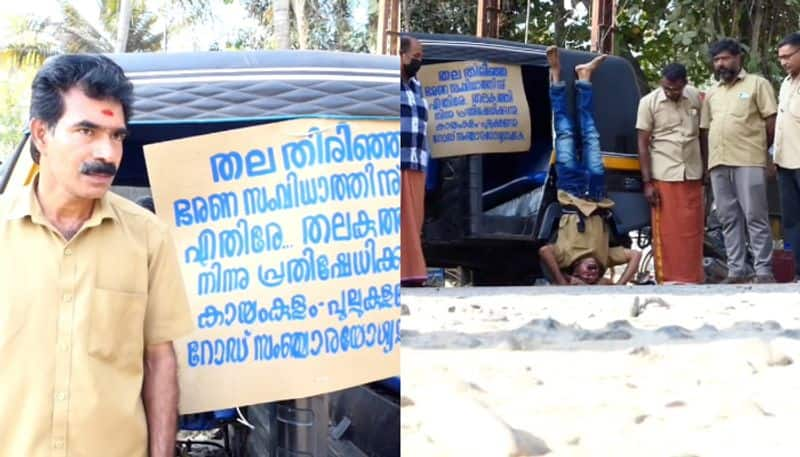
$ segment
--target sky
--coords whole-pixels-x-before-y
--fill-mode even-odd
[[[213,42],[224,44],[227,38],[232,37],[237,29],[243,26],[256,26],[255,20],[249,17],[244,9],[237,0],[226,4],[221,0],[210,0],[213,20],[209,23],[202,24],[169,36],[168,51],[195,51],[208,50]],[[6,25],[3,16],[23,16],[27,14],[35,14],[39,16],[48,16],[53,19],[59,19],[60,11],[57,0],[24,0],[26,1],[5,2],[0,10],[0,36],[3,36],[3,29]],[[87,18],[98,18],[98,8],[96,0],[72,0],[71,3]],[[357,0],[353,13],[355,22],[364,24],[367,19],[367,8],[368,0]],[[162,10],[169,0],[145,0],[149,10],[154,11]],[[158,22],[155,29],[164,28],[164,22]]]

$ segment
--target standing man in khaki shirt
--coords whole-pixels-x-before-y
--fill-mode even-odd
[[[653,246],[657,280],[661,283],[702,283],[704,278],[702,261],[704,229],[703,184],[705,161],[701,154],[699,131],[701,103],[698,91],[687,84],[686,66],[673,62],[662,69],[661,87],[651,92],[640,100],[637,119],[638,145],[645,195],[651,205],[651,222],[653,230]]]
[[[782,84],[779,93],[779,108],[777,116],[774,148],[775,162],[778,168],[778,178],[781,207],[781,216],[784,239],[785,243],[791,245],[796,264],[800,269],[800,76],[800,33],[795,32],[784,38],[778,46],[778,58],[787,75]]]
[[[36,75],[32,87],[30,135],[32,157],[40,171],[31,186],[7,191],[0,201],[0,240],[3,246],[0,268],[0,354],[3,366],[0,383],[3,413],[0,417],[0,457],[174,457],[178,399],[177,364],[172,341],[193,329],[175,250],[167,227],[148,211],[108,191],[120,163],[131,109],[132,86],[119,66],[106,57],[97,55],[62,55],[48,60]]]
[[[725,283],[743,283],[751,280],[746,260],[746,249],[748,245],[753,258],[756,284],[774,282],[772,271],[772,240],[769,222],[766,192],[766,169],[768,162],[768,145],[772,144],[777,109],[773,90],[769,82],[761,76],[746,73],[742,68],[742,48],[736,40],[723,39],[709,47],[714,71],[719,82],[710,89],[704,101],[700,124],[702,146],[708,148],[710,176],[716,209],[722,225],[726,248],[728,273]]]

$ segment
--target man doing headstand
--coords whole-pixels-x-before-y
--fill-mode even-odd
[[[638,270],[640,252],[618,247],[609,247],[611,228],[607,221],[611,216],[610,209],[615,203],[606,197],[605,172],[600,151],[599,136],[593,116],[593,93],[591,75],[605,59],[605,55],[598,56],[588,63],[574,67],[578,78],[575,84],[577,95],[578,115],[581,128],[582,148],[581,163],[576,158],[573,123],[567,111],[566,94],[566,83],[560,78],[560,63],[557,46],[547,48],[547,56],[550,67],[550,95],[556,138],[555,144],[558,199],[563,208],[556,241],[540,248],[539,252],[545,269],[555,284],[563,285],[576,284],[611,284],[603,275],[607,268],[615,265],[628,264],[617,284],[624,284],[630,281]]]

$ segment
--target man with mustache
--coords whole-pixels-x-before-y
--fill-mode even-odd
[[[727,38],[711,45],[710,52],[715,75],[719,82],[710,89],[704,101],[701,116],[701,145],[707,152],[709,172],[716,209],[723,228],[727,258],[728,276],[723,283],[771,283],[775,281],[772,272],[772,245],[766,193],[766,168],[769,164],[768,145],[772,144],[777,109],[773,90],[766,78],[745,72],[742,67],[742,48],[737,41]],[[750,277],[750,267],[746,263],[746,250],[748,245],[753,258],[755,278]]]
[[[796,265],[800,269],[800,76],[800,33],[796,32],[784,38],[778,46],[778,59],[787,74],[780,88],[774,147],[775,161],[777,167],[781,209],[781,219],[785,243],[791,245]]]
[[[33,80],[30,110],[30,153],[39,170],[31,186],[5,193],[0,203],[0,235],[4,254],[0,260],[0,354],[3,365],[0,392],[5,412],[0,419],[0,456],[174,457],[177,414],[177,363],[172,341],[193,329],[175,250],[167,227],[148,211],[108,191],[122,159],[123,144],[131,111],[132,86],[119,66],[106,57],[97,55],[63,55],[48,59]]]
[[[425,179],[429,156],[427,133],[428,106],[422,92],[422,87],[416,76],[422,62],[423,50],[421,43],[413,37],[402,36],[400,53],[401,63],[400,101],[401,117],[401,223],[401,284],[406,287],[423,286],[427,278],[427,270],[421,242],[421,233],[424,220]]]

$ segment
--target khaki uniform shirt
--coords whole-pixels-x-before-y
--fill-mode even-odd
[[[173,243],[166,226],[148,211],[110,192],[96,203],[92,216],[69,242],[45,219],[32,185],[0,198],[0,242],[3,246],[0,261],[0,362],[0,397],[3,403],[0,418],[0,455],[11,457],[147,457],[147,424],[142,401],[143,359],[146,346],[170,341],[194,329]]]
[[[555,255],[559,268],[564,269],[570,268],[574,262],[588,256],[594,256],[604,268],[625,263],[627,260],[625,256],[625,249],[620,247],[609,248],[610,230],[602,217],[592,214],[597,208],[611,208],[614,204],[609,198],[599,202],[594,202],[578,198],[564,191],[558,191],[558,200],[563,205],[571,205],[577,207],[579,211],[585,215],[584,222],[585,226],[583,232],[579,232],[578,225],[581,216],[574,214],[565,214],[561,216],[556,242],[554,247]]]
[[[776,122],[774,161],[778,166],[788,169],[800,169],[800,76],[793,80],[788,75],[780,87],[779,96],[779,107]]]
[[[735,166],[766,166],[767,151],[765,119],[777,112],[774,92],[769,82],[761,76],[748,74],[743,69],[731,85],[720,82],[710,89],[704,101],[701,118],[701,128],[709,129],[709,169],[720,165]]]
[[[701,103],[698,91],[690,86],[685,86],[681,100],[677,102],[671,101],[660,87],[641,99],[639,104],[636,129],[651,132],[651,142],[650,151],[652,175],[654,180],[672,181],[698,180],[702,178],[703,166],[700,148],[699,129]]]

